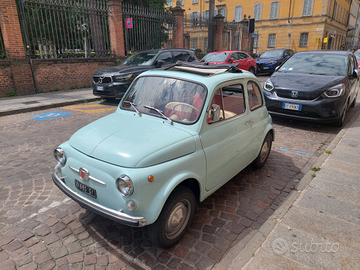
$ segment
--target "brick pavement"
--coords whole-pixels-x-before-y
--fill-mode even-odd
[[[154,247],[148,237],[148,228],[132,228],[121,225],[91,213],[68,198],[52,184],[51,176],[55,163],[52,153],[53,149],[66,140],[77,130],[88,123],[110,112],[105,110],[95,113],[86,112],[86,108],[80,106],[59,108],[74,114],[37,122],[31,119],[42,112],[30,113],[0,117],[0,202],[0,264],[5,269],[73,269],[151,269],[210,269],[220,262],[234,245],[252,231],[257,229],[268,219],[311,166],[318,155],[323,152],[339,129],[329,126],[275,119],[276,138],[267,164],[260,171],[248,167],[203,202],[198,204],[191,227],[179,244],[172,248],[165,250]]]

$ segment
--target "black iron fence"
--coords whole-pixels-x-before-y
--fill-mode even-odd
[[[124,3],[122,7],[124,21],[125,43],[125,49],[127,53],[149,49],[155,49],[162,48],[165,43],[168,42],[170,36],[170,32],[172,28],[172,14],[166,10],[160,10],[147,7],[135,6],[130,4]]]
[[[28,57],[35,58],[79,58],[102,57],[108,57],[112,56],[110,45],[110,38],[108,22],[108,11],[107,6],[104,0],[17,0],[19,18],[26,52]]]
[[[0,28],[0,59],[6,59],[6,52],[4,44],[3,35],[2,37],[1,26]]]

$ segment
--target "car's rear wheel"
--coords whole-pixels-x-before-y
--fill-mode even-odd
[[[188,188],[184,186],[180,186],[175,189],[166,202],[163,209],[156,222],[149,227],[149,234],[151,239],[153,243],[159,247],[164,248],[169,248],[175,245],[182,237],[184,235],[190,224],[194,214],[196,202],[195,197],[192,191]]]
[[[263,167],[266,161],[267,160],[271,150],[273,137],[270,131],[266,136],[263,142],[260,152],[257,157],[252,163],[252,166],[257,169],[259,169]]]

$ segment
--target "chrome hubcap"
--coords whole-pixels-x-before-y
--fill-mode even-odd
[[[188,200],[184,200],[182,201],[177,203],[170,214],[169,217],[165,226],[165,233],[167,238],[169,239],[173,239],[179,236],[185,228],[187,224],[190,217],[190,212],[189,206],[190,204]]]
[[[270,143],[269,140],[266,140],[263,145],[261,151],[260,157],[260,161],[261,163],[265,161],[266,158],[269,151],[269,147]]]

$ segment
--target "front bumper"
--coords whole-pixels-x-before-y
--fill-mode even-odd
[[[342,97],[337,99],[329,99],[307,100],[301,100],[282,98],[277,97],[273,94],[269,94],[268,92],[264,91],[264,95],[268,111],[271,115],[276,116],[307,121],[313,122],[324,123],[331,123],[335,122],[340,119],[345,108],[346,104],[346,97]],[[285,109],[283,106],[284,103],[288,103],[302,106],[301,111]]]
[[[264,63],[266,64],[257,63],[257,73],[260,74],[271,74],[275,72],[275,69],[277,65],[275,64],[268,64]]]
[[[143,217],[134,217],[122,212],[111,209],[103,206],[97,203],[91,201],[81,196],[75,192],[64,183],[56,174],[56,167],[55,171],[52,176],[52,179],[56,186],[69,197],[78,203],[85,208],[95,213],[112,220],[125,225],[133,227],[142,227],[147,225],[147,220]]]
[[[93,92],[94,96],[99,96],[105,98],[122,98],[129,86],[131,84],[127,82],[113,82],[109,84],[97,84],[93,82],[92,84]],[[104,90],[99,90],[99,89],[103,89]]]

